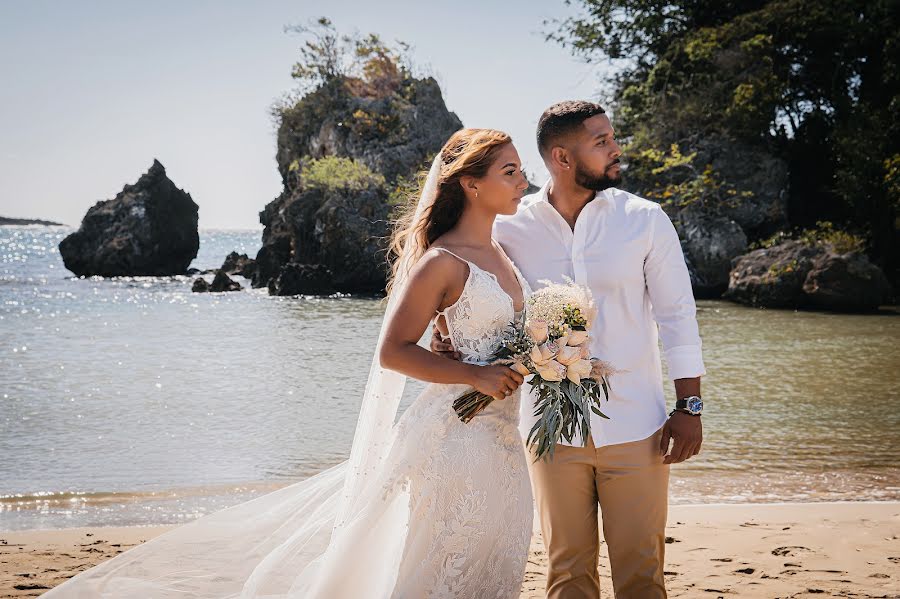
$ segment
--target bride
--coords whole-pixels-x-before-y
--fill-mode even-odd
[[[435,158],[416,204],[398,226],[391,243],[397,255],[388,288],[389,301],[369,376],[349,460],[308,479],[183,525],[78,575],[47,593],[47,597],[364,598],[484,597],[518,598],[532,530],[532,497],[523,445],[517,429],[520,375],[507,367],[485,365],[503,329],[522,314],[530,290],[526,281],[490,235],[496,215],[514,213],[527,185],[516,150],[507,134],[495,130],[463,129],[453,135]],[[451,405],[454,399],[472,387],[497,399],[466,425],[459,420]],[[434,318],[440,331],[451,339],[461,360],[449,360],[416,345]],[[396,413],[407,375],[430,383],[395,424]]]

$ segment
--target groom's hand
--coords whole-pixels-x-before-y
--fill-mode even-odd
[[[660,449],[661,454],[665,456],[664,463],[669,464],[682,462],[698,454],[701,448],[703,435],[701,417],[676,411],[669,418],[663,428]],[[675,440],[669,453],[670,440]]]
[[[457,360],[461,360],[461,355],[455,349],[450,341],[444,341],[440,332],[436,324],[433,324],[432,331],[433,332],[430,344],[430,348],[433,353]]]

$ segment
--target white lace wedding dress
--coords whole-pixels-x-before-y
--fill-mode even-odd
[[[336,507],[348,467],[346,462],[316,476],[251,501],[205,517],[175,529],[79,575],[48,593],[50,597],[220,598],[225,597],[355,599],[384,598],[517,598],[520,593],[532,530],[533,505],[525,452],[518,428],[520,391],[490,405],[467,424],[460,422],[451,405],[454,399],[469,389],[463,385],[428,385],[392,428],[384,460],[353,500],[357,508],[351,521],[343,523]],[[519,314],[494,275],[469,262],[469,272],[461,298],[444,312],[452,342],[467,363],[484,363],[496,347],[500,332]],[[528,284],[513,265],[524,295],[530,295]]]

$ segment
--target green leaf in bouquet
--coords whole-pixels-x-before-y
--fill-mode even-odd
[[[592,404],[591,409],[592,411],[599,416],[605,419],[609,419],[609,417],[602,412],[601,413],[600,409],[593,405]]]
[[[532,444],[534,439],[544,437],[546,432],[545,423],[543,419],[539,419],[535,424],[530,431],[527,437],[526,441],[526,445],[530,447]]]
[[[560,386],[560,382],[554,381],[542,381],[543,383],[547,388],[552,390],[558,393],[561,391]]]

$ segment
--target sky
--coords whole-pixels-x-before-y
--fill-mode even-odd
[[[447,106],[468,127],[491,127],[509,132],[528,172],[540,185],[547,176],[533,140],[537,120],[544,108],[563,99],[588,99],[605,103],[600,82],[604,64],[585,64],[556,43],[544,41],[545,20],[577,14],[561,0],[423,2],[419,0],[240,1],[222,0],[89,1],[0,0],[0,143],[0,216],[49,219],[76,227],[93,203],[114,197],[126,183],[133,183],[158,158],[175,184],[189,193],[199,206],[200,228],[261,228],[257,213],[282,190],[275,160],[276,138],[269,106],[297,86],[290,76],[304,38],[283,28],[328,16],[340,33],[377,33],[387,42],[401,40],[410,44],[414,64],[439,80]]]

